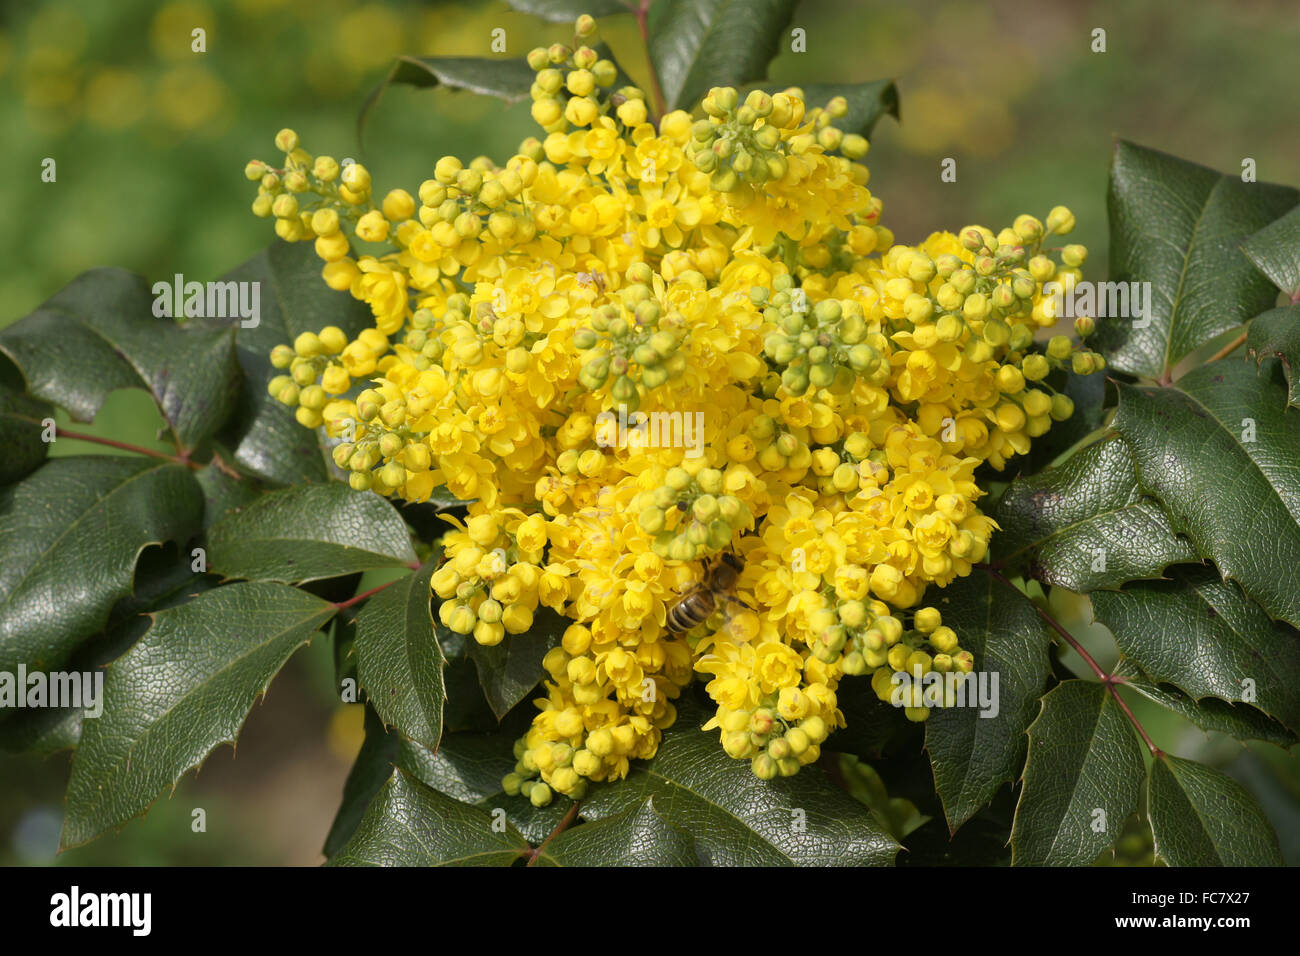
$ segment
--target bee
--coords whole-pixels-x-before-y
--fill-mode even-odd
[[[723,552],[716,563],[706,568],[704,580],[695,583],[667,612],[667,629],[673,633],[681,633],[691,630],[708,620],[716,611],[720,601],[733,603],[750,608],[733,594],[744,566],[743,560],[733,552]]]

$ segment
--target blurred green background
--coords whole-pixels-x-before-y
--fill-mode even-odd
[[[354,126],[359,108],[397,54],[489,55],[492,30],[505,28],[508,56],[571,36],[571,30],[510,11],[503,2],[212,0],[40,1],[0,6],[0,115],[6,133],[0,193],[10,226],[0,236],[0,326],[23,316],[86,268],[115,264],[156,278],[214,279],[270,241],[271,229],[248,212],[255,190],[241,175],[248,158],[272,156],[274,132],[286,125],[298,130],[308,151],[365,160],[381,193],[397,185],[414,190],[441,154],[508,156],[530,130],[527,108],[440,90],[390,89],[372,114],[362,148]],[[1105,195],[1110,148],[1117,135],[1232,172],[1252,157],[1260,178],[1300,184],[1300,88],[1293,75],[1300,28],[1293,1],[1060,3],[807,0],[794,19],[807,33],[807,53],[782,52],[770,70],[775,82],[856,81],[894,76],[900,85],[903,123],[881,122],[869,153],[873,191],[884,199],[884,220],[904,242],[977,221],[998,229],[1023,211],[1041,215],[1058,202],[1074,209],[1095,277],[1105,272]],[[315,863],[359,739],[359,708],[336,704],[327,641],[320,637],[286,669],[250,718],[237,753],[222,749],[140,822],[58,860],[69,863]],[[1278,827],[1289,862],[1300,863],[1300,779],[1288,754],[1264,745],[1246,750],[1225,738],[1212,739],[1164,713],[1142,713],[1156,740],[1178,754],[1222,766],[1254,790]],[[0,757],[0,863],[53,863],[68,761]],[[160,422],[143,393],[117,393],[87,431],[152,445]],[[601,31],[634,79],[645,77],[645,62],[631,16],[602,20]],[[1058,610],[1080,633],[1089,631],[1087,601],[1064,601]],[[208,833],[189,830],[193,807],[207,809]],[[957,159],[957,183],[940,182],[940,161]],[[206,30],[206,53],[191,52],[191,30]],[[55,453],[104,452],[66,439]],[[57,162],[57,181],[41,182],[42,161]],[[1090,51],[1097,28],[1106,30],[1106,53]]]

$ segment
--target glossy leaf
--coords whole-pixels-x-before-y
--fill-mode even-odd
[[[150,626],[150,613],[178,606],[195,595],[213,589],[219,582],[215,576],[195,574],[174,547],[146,548],[137,564],[132,592],[114,605],[102,630],[84,640],[61,669],[68,671],[93,674],[121,656],[140,639]],[[0,711],[0,750],[49,754],[74,748],[79,744],[85,717],[85,707],[49,707],[44,709],[13,712]]]
[[[1294,730],[1300,730],[1300,633],[1283,623],[1272,621],[1260,607],[1246,598],[1235,583],[1221,580],[1212,568],[1183,568],[1174,573],[1170,581],[1133,584],[1119,591],[1099,591],[1091,595],[1095,616],[1111,630],[1121,650],[1153,679],[1174,685],[1196,699],[1211,698],[1248,703]]]
[[[251,708],[287,659],[336,613],[333,605],[302,591],[267,581],[219,587],[175,608],[157,613],[147,634],[108,670],[103,716],[86,724],[70,776],[62,846],[80,845],[146,811],[164,788],[174,785],[221,744],[234,742]]]
[[[211,569],[228,577],[292,582],[311,581],[367,570],[412,566],[416,560],[407,528],[391,504],[377,494],[355,491],[343,483],[304,484],[265,494],[249,506],[229,515],[208,530],[208,562]]]
[[[196,479],[202,489],[205,501],[204,526],[210,527],[231,513],[249,505],[263,493],[264,489],[260,482],[250,477],[233,474],[216,464],[210,464],[194,472]]]
[[[796,0],[661,0],[653,5],[648,52],[658,74],[667,109],[691,109],[713,86],[738,86],[765,78],[768,63],[775,55],[793,15]]]
[[[1042,712],[1029,728],[1030,744],[1022,791],[1012,829],[1013,866],[1086,866],[1117,840],[1124,821],[1138,806],[1143,769],[1141,747],[1136,732],[1108,690],[1100,683],[1069,679],[1056,687],[1042,699]]]
[[[1097,343],[1106,354],[1113,369],[1158,380],[1186,356],[1224,332],[1240,326],[1273,304],[1277,292],[1241,252],[1242,241],[1296,205],[1300,194],[1289,186],[1243,182],[1238,174],[1228,175],[1121,140],[1116,146],[1110,175],[1110,281],[1151,283],[1149,325],[1131,316],[1098,318]]]
[[[1287,411],[1285,390],[1268,368],[1259,374],[1248,362],[1224,360],[1193,370],[1169,388],[1120,386],[1120,405],[1114,424],[1133,451],[1140,486],[1161,500],[1175,531],[1190,538],[1198,553],[1213,560],[1224,577],[1235,580],[1272,615],[1300,625],[1300,455],[1300,414]]]
[[[594,867],[623,866],[695,866],[697,862],[695,846],[690,835],[670,824],[655,811],[653,798],[647,798],[643,803],[624,812],[595,822],[571,827],[546,844],[538,855],[534,865]]]
[[[499,720],[535,688],[543,676],[542,661],[547,651],[558,644],[569,622],[548,609],[539,607],[532,627],[526,634],[508,635],[501,643],[494,646],[481,645],[471,637],[465,643],[467,655],[475,663],[486,699]]]
[[[364,737],[362,746],[344,784],[343,795],[323,848],[326,857],[334,857],[356,831],[371,801],[391,777],[398,750],[398,736],[387,732],[382,722],[372,708],[366,706],[364,718]]]
[[[358,681],[383,722],[430,749],[437,750],[441,738],[445,697],[442,672],[445,661],[435,635],[430,609],[430,579],[436,564],[432,562],[369,599],[356,618],[356,646]]]
[[[13,671],[20,662],[33,669],[57,670],[83,639],[103,627],[114,602],[130,593],[137,557],[146,546],[172,540],[184,542],[201,527],[203,496],[187,467],[155,459],[100,456],[53,458],[18,484],[0,489],[0,671]]]
[[[1268,277],[1277,288],[1293,298],[1300,295],[1300,206],[1270,223],[1246,239],[1241,249],[1262,273]]]
[[[22,371],[30,394],[65,408],[75,420],[91,421],[111,391],[121,388],[145,388],[152,394],[162,414],[184,448],[192,449],[219,428],[233,410],[240,381],[232,328],[181,326],[175,318],[154,316],[154,295],[145,279],[121,269],[96,269],[82,274],[32,314],[0,332],[0,347]]]
[[[1135,579],[1158,578],[1169,564],[1199,560],[1187,539],[1176,536],[1159,501],[1141,492],[1129,448],[1117,435],[1084,448],[1057,467],[1014,480],[997,505],[995,516],[1002,530],[993,540],[996,558],[1013,567],[1025,566],[1027,575],[1040,581],[1081,593]]]
[[[1271,358],[1278,359],[1284,371],[1288,385],[1286,400],[1290,406],[1300,408],[1300,303],[1270,310],[1258,316],[1251,322],[1246,343],[1247,350],[1259,363]]]
[[[463,57],[420,57],[403,55],[398,57],[388,75],[367,97],[358,116],[358,140],[362,139],[368,117],[390,85],[401,84],[424,88],[440,87],[495,97],[511,104],[527,98],[536,75],[523,58]]]
[[[599,820],[625,813],[651,797],[659,815],[694,838],[701,862],[707,865],[891,865],[899,847],[862,804],[830,785],[818,767],[805,767],[794,777],[763,781],[754,776],[747,762],[730,759],[718,745],[718,734],[698,730],[706,717],[698,706],[683,697],[675,726],[665,731],[657,755],[647,762],[634,762],[625,781],[593,788],[581,806],[584,818]]]
[[[0,369],[0,446],[5,450],[0,459],[0,485],[16,482],[35,470],[48,456],[50,444],[42,439],[44,430],[41,421],[53,418],[53,407],[48,403],[24,394],[21,389],[10,384],[4,369]],[[15,370],[12,376],[13,380],[21,380]],[[0,357],[0,364],[7,365],[7,361]]]
[[[1276,834],[1255,799],[1245,788],[1222,772],[1191,761],[1164,754],[1152,763],[1150,770],[1148,805],[1157,857],[1172,866],[1284,866]]]
[[[1026,747],[1025,731],[1038,712],[1038,701],[1049,674],[1049,636],[1031,601],[1015,588],[978,569],[926,599],[940,609],[945,624],[955,630],[962,648],[974,654],[975,672],[966,692],[973,697],[982,673],[987,691],[993,691],[993,674],[999,684],[989,700],[997,706],[984,709],[974,706],[933,709],[926,722],[926,747],[950,832],[954,832],[992,798],[1003,784],[1018,778]]]
[[[369,805],[363,818],[350,840],[328,863],[333,866],[509,866],[531,849],[524,837],[507,822],[499,832],[488,812],[454,800],[396,769]]]
[[[514,732],[499,732],[491,735],[474,733],[445,734],[437,753],[410,741],[400,741],[395,764],[435,789],[459,801],[472,804],[491,812],[504,811],[505,818],[532,843],[539,844],[556,828],[571,806],[572,801],[558,796],[549,804],[539,808],[522,796],[505,794],[502,788],[502,777],[513,771],[516,762],[512,751]]]
[[[1208,697],[1197,700],[1169,684],[1157,683],[1144,675],[1127,660],[1118,670],[1125,676],[1122,687],[1129,688],[1146,698],[1187,719],[1205,731],[1214,731],[1230,735],[1240,740],[1261,740],[1289,748],[1300,738],[1281,724],[1254,707],[1244,704],[1232,704],[1214,697]]]

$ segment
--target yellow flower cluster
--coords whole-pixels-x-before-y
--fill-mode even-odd
[[[867,189],[866,140],[835,128],[845,101],[810,110],[796,88],[772,95],[712,89],[695,119],[681,110],[654,118],[640,89],[613,87],[618,72],[587,45],[533,50],[533,117],[543,129],[503,165],[441,157],[415,197],[396,189],[375,205],[367,170],[303,152],[293,131],[281,131],[282,167],[251,162],[246,174],[261,185],[254,206],[286,241],[314,239],[328,285],[369,303],[375,325],[350,341],[334,327],[275,349],[271,393],[338,440],[333,457],[355,488],[420,502],[441,485],[472,504],[442,542],[446,560],[432,578],[442,624],[490,646],[529,629],[540,604],[571,622],[545,660],[546,694],[504,786],[539,803],[627,774],[630,760],[652,756],[693,674],[706,674],[724,749],[764,778],[795,773],[843,721],[835,693],[843,676],[865,674],[887,700],[895,673],[970,672],[975,663],[924,596],[981,562],[996,524],[978,509],[977,465],[1000,469],[1073,409],[1045,380],[1064,364],[1083,374],[1102,368],[1101,358],[1061,335],[1035,349],[1034,333],[1056,323],[1043,283],[1075,281],[1086,251],[1065,245],[1058,265],[1044,242],[1074,227],[1070,212],[1057,206],[1044,222],[1026,214],[998,234],[977,225],[905,247],[879,221],[881,203]],[[900,702],[914,721],[929,713],[917,687]]]

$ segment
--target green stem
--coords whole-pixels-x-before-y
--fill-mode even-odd
[[[1153,757],[1158,758],[1163,755],[1127,704],[1118,693],[1117,684],[1124,683],[1124,678],[1116,674],[1108,674],[1100,667],[1092,656],[1073,636],[1042,607],[1034,603],[1035,609],[1041,618],[1076,651],[1087,664],[1113,698],[1144,741]],[[1015,587],[1009,580],[998,572],[990,569],[990,575],[1009,587]]]
[[[396,580],[378,586],[355,596],[345,601],[333,603],[336,610],[343,610],[352,606],[397,583]]]
[[[193,469],[200,469],[201,465],[190,460],[186,457],[182,457],[171,455],[140,446],[67,430],[56,426],[56,438],[64,438],[102,445],[115,448],[188,466]]]
[[[565,816],[550,834],[538,846],[527,853],[527,866],[532,866],[547,844],[558,835],[570,826],[577,817],[579,808],[579,803],[575,801]]]

